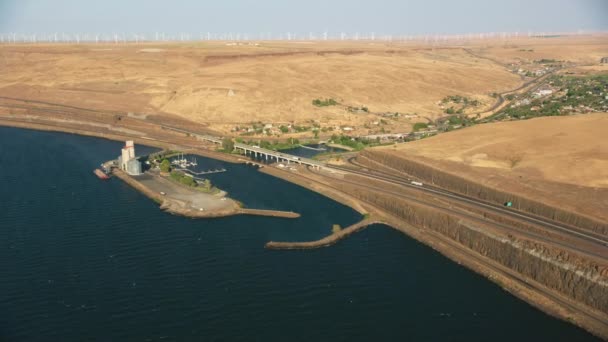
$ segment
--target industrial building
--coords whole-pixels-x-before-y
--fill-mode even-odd
[[[126,141],[125,146],[121,149],[121,154],[118,158],[118,164],[121,170],[126,171],[129,175],[138,175],[142,174],[142,169],[141,162],[135,158],[135,147],[133,141]]]

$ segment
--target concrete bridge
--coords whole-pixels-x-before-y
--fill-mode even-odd
[[[254,146],[246,145],[247,144],[235,143],[235,149],[243,151],[244,154],[258,158],[264,159],[269,162],[275,161],[278,162],[295,163],[303,165],[311,166],[317,169],[324,167],[323,163],[312,159],[304,158],[280,152],[266,149]]]
[[[243,151],[243,154],[266,160],[268,162],[285,162],[288,164],[293,163],[310,166],[317,169],[325,168],[325,163],[308,158],[304,158],[255,146],[251,146],[243,143],[235,143],[234,148],[237,150]],[[223,143],[221,138],[203,134],[196,133],[182,129],[168,126],[161,126],[166,129],[188,134],[195,137],[200,140],[211,142],[220,145]]]

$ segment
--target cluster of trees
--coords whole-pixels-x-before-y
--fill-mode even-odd
[[[207,179],[200,183],[193,179],[194,178],[181,171],[172,171],[170,174],[170,178],[175,181],[181,184],[191,187],[198,188],[206,192],[213,192],[213,187],[211,181]]]
[[[171,165],[168,159],[163,159],[161,163],[160,164],[160,170],[163,172],[170,172],[171,168]]]
[[[230,138],[228,137],[226,137],[222,139],[222,148],[224,152],[228,153],[232,153],[235,147],[234,141]]]
[[[169,174],[170,178],[175,181],[181,184],[191,187],[197,187],[210,192],[214,189],[210,181],[211,180],[206,179],[200,184],[190,176],[185,173],[181,171],[176,170],[172,170],[171,164],[169,160],[165,158],[161,161],[159,166],[161,171]]]
[[[447,124],[451,126],[454,126],[458,125],[466,127],[467,126],[473,125],[475,124],[475,120],[464,115],[452,115],[454,116],[449,116],[447,119]],[[448,129],[452,128],[454,127],[448,127]]]
[[[415,132],[424,129],[428,128],[428,124],[426,123],[420,122],[413,124],[413,131]]]
[[[341,135],[339,136],[335,134],[331,138],[331,142],[335,144],[343,145],[351,148],[355,150],[362,150],[373,142],[368,139],[360,138],[354,138],[347,136]]]
[[[462,114],[466,108],[470,106],[475,107],[479,106],[481,103],[477,100],[468,98],[468,97],[457,95],[450,95],[441,100],[443,104],[451,103],[461,105],[458,109],[453,106],[451,106],[443,111],[447,114]]]
[[[451,106],[444,111],[447,114],[462,114],[464,110],[463,108],[456,109],[452,106]]]
[[[188,176],[183,172],[179,171],[172,171],[170,174],[171,179],[187,186],[193,187],[197,187],[197,183],[192,177]]]
[[[338,104],[338,102],[332,98],[328,98],[330,99],[323,99],[325,100],[319,99],[314,99],[312,102],[313,105],[319,107],[334,106]]]
[[[473,99],[463,96],[457,95],[449,95],[451,96],[446,96],[442,101],[444,104],[447,103],[463,104],[466,106],[477,106],[481,103],[477,100]]]

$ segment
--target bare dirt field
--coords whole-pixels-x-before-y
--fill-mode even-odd
[[[608,221],[608,215],[605,210],[608,206],[608,141],[605,136],[608,131],[608,113],[596,113],[563,117],[544,117],[529,120],[480,125],[405,144],[378,148],[389,152],[399,158],[405,158],[422,161],[443,170],[505,191],[525,194],[533,198],[539,198],[558,207],[566,205],[575,206],[575,209]]]

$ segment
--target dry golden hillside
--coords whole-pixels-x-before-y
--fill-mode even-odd
[[[311,103],[315,98],[333,98],[346,105],[367,107],[373,112],[418,113],[422,116],[435,117],[441,113],[435,103],[448,95],[459,94],[477,98],[487,107],[495,101],[487,94],[519,86],[520,78],[490,60],[476,58],[459,48],[441,47],[437,48],[356,44],[274,44],[255,46],[226,46],[215,43],[211,44],[150,46],[145,45],[107,46],[0,46],[5,72],[0,75],[0,95],[44,100],[98,108],[138,112],[169,113],[210,125],[224,132],[236,124],[257,121],[268,123],[319,120],[328,125],[349,125],[360,126],[377,119],[377,115],[349,113],[343,106],[315,108]],[[393,129],[408,130],[409,122],[396,123]]]
[[[233,43],[215,42],[185,44],[51,45],[0,45],[0,61],[3,71],[0,75],[0,96],[34,99],[82,107],[140,113],[172,114],[203,124],[219,132],[228,133],[236,126],[259,121],[264,123],[310,125],[314,119],[323,127],[350,126],[355,128],[355,134],[409,131],[412,123],[444,115],[437,102],[449,95],[459,95],[477,99],[482,104],[466,113],[479,112],[492,106],[496,100],[488,94],[515,89],[524,82],[506,63],[544,58],[570,59],[578,63],[587,63],[608,52],[605,36],[545,39],[487,40],[468,42],[454,41],[437,44],[361,42],[265,42],[237,45]],[[345,106],[316,107],[310,102],[317,98],[334,98]],[[379,118],[383,112],[418,113],[415,117],[387,118],[379,125]],[[371,113],[347,111],[346,106],[367,107]]]
[[[527,120],[478,125],[473,127],[438,135],[434,137],[396,146],[374,148],[389,152],[397,158],[405,158],[418,161],[503,191],[521,194],[560,207],[569,207],[571,210],[608,220],[608,176],[608,113],[597,113],[574,116],[556,117],[545,117]]]
[[[454,162],[490,172],[498,171],[558,182],[593,187],[608,187],[608,141],[606,137],[608,130],[608,114],[602,113],[562,117],[546,117],[527,120],[480,125],[439,135],[435,137],[405,144],[401,144],[396,148],[390,148],[398,153],[425,157],[433,160]]]
[[[561,61],[568,61],[585,65],[595,65],[599,64],[601,57],[608,57],[608,36],[604,35],[597,35],[593,36],[576,36],[551,38],[517,39],[497,42],[483,46],[475,46],[471,48],[475,53],[495,59],[503,64],[512,63],[529,62],[542,59],[551,59]]]

